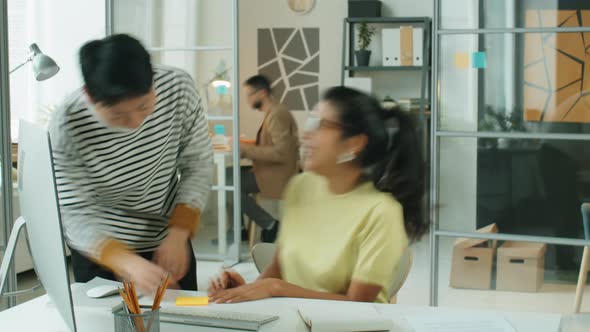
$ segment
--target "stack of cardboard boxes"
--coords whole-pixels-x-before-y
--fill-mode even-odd
[[[496,241],[481,239],[459,239],[454,243],[451,271],[450,286],[456,288],[479,289],[492,289],[493,265],[494,259],[497,255],[495,290],[537,292],[544,283],[544,257],[547,245],[543,244],[518,242],[504,242],[498,249]],[[482,233],[497,233],[498,229],[495,223],[476,231]]]

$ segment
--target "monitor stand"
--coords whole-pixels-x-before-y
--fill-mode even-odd
[[[5,285],[8,275],[8,271],[11,263],[14,257],[14,253],[16,248],[18,238],[21,232],[26,225],[25,219],[23,217],[19,217],[13,226],[0,267],[0,297],[5,296],[15,296],[20,295],[34,291],[41,287],[40,283],[33,287],[32,288],[20,291],[8,293],[4,293],[4,289]]]

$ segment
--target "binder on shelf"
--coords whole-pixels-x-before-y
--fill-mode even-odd
[[[392,29],[382,29],[382,58],[383,66],[400,66],[401,62],[400,47],[401,43],[400,28],[394,28]]]
[[[401,26],[400,29],[401,43],[400,49],[401,47],[401,66],[412,66],[414,62],[413,49],[414,51],[413,40],[413,30],[414,30],[412,26]]]
[[[416,66],[422,66],[423,64],[423,46],[424,42],[423,37],[423,29],[421,28],[414,28],[413,31],[413,65]]]

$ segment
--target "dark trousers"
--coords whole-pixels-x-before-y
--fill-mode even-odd
[[[255,199],[251,195],[261,192],[256,181],[255,176],[250,167],[241,167],[240,172],[242,212],[258,225],[265,230],[268,230],[276,226],[276,220],[268,212],[258,205]],[[231,167],[226,170],[226,177],[229,183],[233,184],[233,171]],[[233,202],[231,192],[228,201],[228,207],[233,210]]]
[[[74,280],[77,282],[84,283],[89,281],[96,277],[117,281],[117,279],[111,271],[105,269],[77,251],[70,248],[72,265],[74,274]],[[178,283],[183,290],[190,290],[197,291],[196,262],[191,245],[190,256],[190,262],[188,272]],[[148,260],[152,259],[154,252],[146,252],[137,254]]]

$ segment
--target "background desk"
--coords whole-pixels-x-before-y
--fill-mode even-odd
[[[54,332],[67,330],[57,311],[50,302],[47,296],[43,296],[0,313],[0,330],[5,331],[47,331]],[[315,302],[317,300],[310,300],[283,298],[275,298],[260,301],[228,305],[210,305],[211,309],[237,311],[265,313],[276,313],[280,315],[280,319],[265,325],[260,331],[309,331],[298,315],[297,310],[299,304]],[[407,315],[437,313],[464,314],[483,312],[453,308],[443,308],[364,303],[354,303],[354,306],[375,306],[382,315],[389,317],[394,321],[394,332],[412,332],[404,319]],[[110,306],[121,301],[114,298],[100,301],[104,306],[91,307],[87,306],[76,306],[76,314],[79,331],[84,332],[113,331],[113,320]],[[533,313],[502,313],[494,312],[503,316],[520,332],[557,332],[562,315],[555,314]],[[169,324],[161,323],[161,332],[196,331],[197,327],[188,325]],[[162,306],[170,305],[173,297],[179,294],[190,295],[204,295],[204,292],[170,292]],[[72,287],[79,289],[74,291],[74,298],[77,303],[84,285],[78,283]],[[223,329],[199,327],[197,331],[232,331]],[[330,305],[331,301],[321,301],[325,305]]]
[[[221,256],[225,256],[227,248],[227,222],[228,218],[227,211],[227,192],[233,192],[234,187],[233,183],[227,185],[226,172],[226,167],[231,166],[232,164],[232,151],[220,151],[216,150],[214,153],[214,162],[216,169],[216,176],[217,184],[213,186],[213,190],[217,191],[218,239],[218,254]],[[248,166],[252,165],[252,162],[248,160],[242,159],[240,162],[240,166]]]

